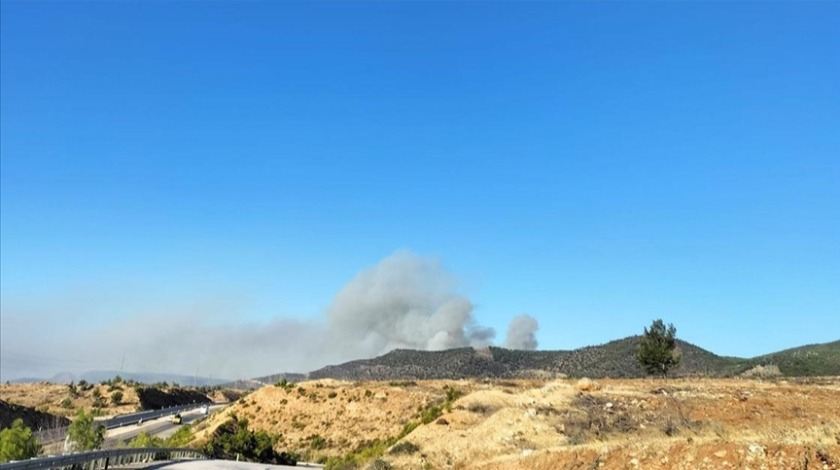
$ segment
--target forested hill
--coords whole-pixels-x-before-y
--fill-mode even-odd
[[[491,347],[487,349],[464,348],[439,351],[394,350],[380,357],[324,367],[309,374],[310,379],[329,378],[349,380],[381,380],[452,379],[480,377],[499,378],[532,377],[566,375],[572,377],[604,377],[629,378],[645,376],[637,364],[636,355],[640,339],[638,335],[603,344],[567,351],[525,351]],[[678,349],[681,360],[680,366],[671,373],[675,376],[730,376],[742,373],[758,365],[778,366],[782,374],[791,376],[806,375],[840,375],[840,341],[792,349],[750,359],[719,356],[685,341],[678,340]]]

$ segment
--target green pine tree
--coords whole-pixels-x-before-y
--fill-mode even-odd
[[[104,427],[95,422],[93,414],[86,414],[81,408],[68,429],[68,436],[74,450],[81,451],[85,451],[99,449],[104,441]]]
[[[653,321],[650,329],[645,328],[643,338],[642,336],[637,354],[637,359],[641,368],[650,375],[662,375],[664,378],[670,370],[678,366],[680,361],[679,357],[676,353],[676,329],[673,324],[669,324],[667,328],[661,318]]]
[[[0,431],[0,463],[8,462],[14,460],[25,460],[37,456],[40,452],[42,447],[39,441],[33,434],[30,428],[26,427],[21,419],[15,419],[12,424],[11,427]]]

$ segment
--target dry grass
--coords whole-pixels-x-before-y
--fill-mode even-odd
[[[702,379],[670,380],[599,380],[597,387],[581,387],[577,380],[539,381],[422,381],[403,384],[383,382],[356,383],[332,381],[306,382],[292,388],[266,387],[251,394],[228,411],[248,418],[255,429],[263,429],[283,435],[278,450],[302,451],[312,458],[340,455],[365,447],[365,442],[399,436],[407,423],[419,422],[420,411],[444,403],[447,385],[465,393],[443,410],[442,419],[419,425],[399,442],[411,442],[410,452],[386,452],[380,457],[397,469],[612,469],[702,469],[707,468],[836,469],[840,458],[840,378],[825,378],[806,382]],[[224,413],[210,421],[204,435],[226,418]]]
[[[67,385],[43,383],[27,383],[25,384],[10,384],[0,385],[0,400],[19,405],[25,406],[56,415],[72,418],[78,409],[83,409],[87,412],[91,411],[96,400],[95,394],[97,390],[101,397],[100,401],[105,405],[100,411],[105,415],[112,415],[135,412],[139,406],[137,394],[133,388],[124,384],[118,385],[121,389],[111,387],[107,385],[95,385],[87,391],[79,390],[76,396],[72,395]],[[123,397],[120,405],[114,405],[111,400],[111,396],[118,391],[122,392]]]

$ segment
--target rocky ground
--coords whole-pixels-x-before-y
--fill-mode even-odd
[[[821,379],[764,381],[740,379],[618,380],[490,381],[344,382],[325,380],[284,387],[269,386],[256,391],[201,426],[199,442],[232,413],[250,419],[251,427],[281,434],[277,450],[295,450],[314,460],[351,453],[377,456],[373,441],[403,436],[391,448],[384,448],[380,458],[398,469],[665,469],[838,469],[840,456],[840,378]],[[422,423],[434,407],[441,407],[441,415]]]

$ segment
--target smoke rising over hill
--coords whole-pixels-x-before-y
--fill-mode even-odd
[[[406,252],[399,252],[360,272],[339,291],[321,318],[307,321],[295,318],[279,317],[267,323],[234,322],[225,305],[210,304],[175,311],[146,313],[104,325],[92,331],[88,329],[43,341],[39,346],[38,361],[28,360],[26,341],[17,338],[37,337],[37,321],[3,322],[3,361],[4,379],[20,376],[48,376],[67,369],[115,368],[123,354],[128,358],[130,370],[196,374],[235,379],[282,371],[306,372],[325,365],[381,355],[395,348],[437,350],[468,346],[481,347],[493,344],[495,331],[476,322],[470,300],[456,293],[454,279],[437,261]],[[536,349],[536,319],[519,315],[510,324],[505,346],[526,349]],[[52,358],[79,358],[75,362],[48,361]],[[15,330],[29,327],[34,331],[10,331],[5,326],[14,324]],[[5,354],[6,350],[21,351],[17,354]],[[4,312],[4,316],[15,317],[14,312]]]
[[[526,315],[520,315],[513,318],[509,325],[504,346],[509,349],[534,350],[537,348],[537,341],[535,335],[538,328],[538,323],[533,317]]]
[[[328,312],[328,324],[331,335],[353,347],[358,347],[363,354],[379,354],[395,348],[437,350],[468,346],[482,347],[488,345],[496,333],[492,329],[475,324],[472,314],[473,306],[469,300],[453,293],[454,282],[438,263],[407,253],[399,253],[387,258],[374,267],[360,273],[337,294]]]

